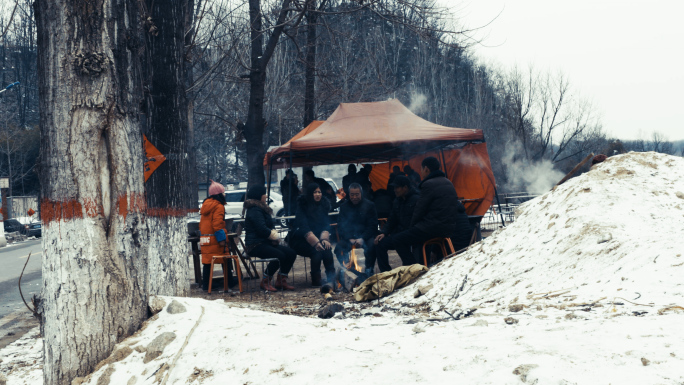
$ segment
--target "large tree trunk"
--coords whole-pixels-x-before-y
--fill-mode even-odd
[[[188,123],[186,139],[190,171],[187,176],[188,192],[188,202],[192,208],[191,212],[198,212],[198,175],[194,129],[194,95],[190,94],[186,94],[187,106],[187,119]],[[194,0],[187,0],[185,19],[185,27],[184,62],[185,89],[189,88],[192,84],[194,80],[192,60],[192,50],[193,38],[195,33]]]
[[[187,6],[183,1],[167,2],[145,0],[145,7],[152,21],[146,25],[145,39],[146,43],[144,74],[147,121],[145,132],[148,141],[167,158],[152,174],[146,182],[147,210],[147,222],[149,230],[148,271],[148,294],[180,296],[187,295],[189,290],[189,277],[187,232],[185,217],[189,208],[188,177],[190,173],[188,147],[188,108],[185,96],[184,49],[184,28]]]
[[[134,0],[95,0],[84,2],[37,0],[35,4],[38,36],[38,60],[41,142],[41,168],[43,240],[42,334],[44,338],[44,380],[46,385],[69,384],[73,378],[89,374],[96,364],[110,354],[115,344],[136,331],[147,316],[146,270],[147,260],[147,231],[144,221],[143,148],[138,117],[140,73],[136,52],[139,48],[139,17]]]

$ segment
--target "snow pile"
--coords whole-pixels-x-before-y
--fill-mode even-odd
[[[465,253],[435,266],[412,286],[399,292],[387,300],[391,304],[401,304],[445,315],[444,309],[451,313],[477,308],[477,312],[528,312],[550,307],[566,311],[581,310],[589,312],[594,307],[607,306],[603,311],[610,314],[639,312],[633,314],[677,312],[683,310],[684,299],[684,159],[656,153],[630,153],[612,157],[586,173],[519,207],[515,222],[473,247]],[[414,298],[415,287],[430,284],[434,287],[424,296]]]
[[[92,385],[117,384],[319,384],[348,384],[362,382],[371,384],[450,383],[456,378],[465,383],[498,384],[540,383],[579,384],[607,383],[634,384],[656,383],[675,384],[683,381],[684,347],[677,343],[684,335],[678,324],[682,318],[672,314],[663,316],[625,317],[558,324],[556,320],[529,317],[514,325],[505,324],[502,317],[482,317],[456,322],[430,322],[424,319],[413,320],[382,311],[359,319],[339,318],[324,320],[283,315],[233,307],[221,301],[208,301],[201,299],[158,297],[152,303],[162,301],[161,312],[148,321],[142,331],[120,343],[114,353],[81,383]]]

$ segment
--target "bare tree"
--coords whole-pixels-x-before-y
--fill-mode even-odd
[[[35,6],[38,36],[38,67],[41,131],[42,135],[41,168],[43,239],[43,280],[41,310],[41,331],[44,338],[44,384],[70,384],[75,377],[89,374],[97,363],[109,355],[116,343],[138,330],[147,315],[146,270],[147,231],[144,222],[145,203],[142,166],[144,158],[139,118],[140,94],[140,66],[137,54],[141,46],[138,2],[130,0],[101,0],[84,3],[37,0]]]
[[[668,140],[666,136],[660,132],[655,131],[652,133],[650,146],[652,151],[668,154],[674,154],[675,152],[674,146],[672,142]]]
[[[538,161],[544,159],[556,161],[569,155],[567,151],[572,143],[575,148],[581,143],[592,143],[593,137],[602,133],[600,118],[592,104],[588,101],[572,94],[569,80],[561,73],[553,76],[549,73],[537,74],[531,66],[525,76],[516,67],[508,77],[504,92],[507,108],[506,120],[508,128],[522,145],[526,159]]]
[[[185,96],[185,77],[184,66],[186,13],[188,6],[184,1],[173,2],[168,4],[149,0],[142,2],[146,14],[142,17],[146,21],[144,66],[146,125],[144,132],[149,143],[157,148],[166,159],[146,180],[147,224],[149,230],[148,257],[148,294],[186,296],[189,289],[189,270],[187,254],[187,232],[185,219],[189,208],[197,206],[195,201],[190,207],[187,179],[190,174],[190,146],[188,140],[188,108]]]

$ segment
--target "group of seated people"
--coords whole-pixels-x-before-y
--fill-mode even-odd
[[[391,271],[387,250],[396,250],[404,266],[420,263],[418,257],[424,243],[431,238],[450,238],[456,250],[467,247],[473,232],[464,207],[458,199],[454,186],[440,169],[440,162],[432,156],[422,160],[419,183],[415,183],[416,178],[396,171],[389,186],[395,196],[387,222],[379,231],[377,207],[367,196],[370,188],[352,180],[346,188],[346,197],[339,202],[327,192],[329,184],[323,180],[305,172],[304,192],[297,194],[296,199],[283,193],[284,200],[295,215],[287,238],[288,247],[280,243],[271,210],[266,202],[266,189],[262,186],[252,186],[248,191],[245,202],[245,245],[247,253],[264,258],[274,258],[279,260],[268,265],[260,284],[262,290],[275,291],[279,289],[294,290],[293,286],[287,283],[287,276],[298,254],[311,259],[311,286],[322,286],[321,263],[325,268],[326,282],[333,283],[336,275],[333,252],[341,262],[346,261],[352,248],[363,248],[366,261],[366,275],[373,275],[376,261],[380,272]],[[209,189],[209,197],[202,206],[200,223],[202,255],[206,277],[211,255],[225,244],[225,236],[213,236],[216,232],[225,231],[221,201],[224,189],[220,184],[213,182]],[[339,204],[339,214],[337,220],[337,237],[330,237],[333,232],[329,213],[335,204]],[[294,179],[286,182],[291,187],[297,176],[289,170],[287,177]],[[213,199],[217,204],[206,204]]]

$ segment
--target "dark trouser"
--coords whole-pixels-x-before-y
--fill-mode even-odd
[[[372,252],[366,257],[366,267],[370,268],[374,267],[376,259],[378,264],[380,272],[390,271],[392,268],[389,262],[388,254],[388,250],[392,250],[396,249],[392,236],[386,235],[380,242],[372,248]]]
[[[419,262],[412,251],[412,247],[421,250],[424,242],[435,237],[435,236],[416,228],[412,228],[392,236],[392,241],[402,261],[403,266],[408,266]]]
[[[290,242],[290,246],[295,250],[297,254],[311,259],[311,275],[320,274],[321,268],[321,261],[325,267],[327,277],[334,277],[335,273],[335,269],[333,257],[331,250],[318,251],[313,247],[303,238],[299,236],[293,236]]]
[[[280,275],[287,275],[290,271],[295,261],[297,254],[295,251],[288,247],[280,245],[274,245],[266,243],[260,243],[252,248],[249,254],[258,258],[264,259],[271,258],[278,258],[279,263],[274,261],[269,263],[266,269],[265,274],[272,277],[280,268]]]
[[[347,240],[340,240],[337,244],[335,248],[335,254],[341,264],[349,260],[345,257],[351,251],[352,247],[351,243]],[[366,259],[366,267],[369,268],[373,267],[375,263],[374,259],[372,260],[373,264],[371,265],[368,261],[369,256],[373,255],[373,238],[369,238],[371,239],[364,240],[364,244],[363,248],[364,252],[364,256]]]

